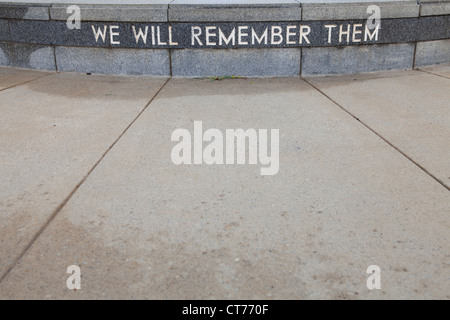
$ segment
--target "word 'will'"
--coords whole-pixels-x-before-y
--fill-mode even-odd
[[[179,143],[173,147],[171,154],[172,162],[177,165],[185,164],[188,165],[194,164],[199,165],[205,164],[209,165],[234,164],[246,164],[248,154],[248,164],[258,164],[258,159],[260,164],[269,167],[263,167],[259,170],[261,175],[276,175],[279,169],[279,129],[270,129],[270,156],[268,153],[268,129],[262,129],[257,130],[253,129],[226,129],[225,136],[220,129],[209,129],[203,132],[203,126],[202,121],[194,121],[194,127],[193,140],[190,131],[186,129],[176,129],[172,134],[171,141]],[[208,143],[204,146],[204,142]]]

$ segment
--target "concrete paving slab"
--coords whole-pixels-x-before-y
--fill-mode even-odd
[[[441,65],[437,65],[426,67],[419,68],[419,70],[421,70],[434,74],[444,77],[449,78],[450,80],[450,64],[443,64]]]
[[[139,113],[163,84],[164,80],[147,80],[115,77],[105,78],[89,77],[85,75],[55,74],[38,80],[0,92],[0,117],[2,124],[0,131],[0,218],[0,278],[14,262],[57,208]],[[20,75],[11,74],[15,82],[40,73],[15,71]],[[8,71],[2,68],[2,74]]]
[[[338,299],[429,298],[449,299],[448,273],[449,269],[449,242],[448,236],[450,199],[446,189],[344,111],[300,79],[225,80],[221,81],[172,79],[98,166],[17,265],[0,284],[0,298],[80,299],[89,298],[158,298],[169,299],[236,298],[263,299],[334,298]],[[275,176],[260,176],[260,165],[173,165],[170,154],[176,142],[170,142],[174,129],[185,128],[192,133],[194,120],[203,121],[203,129],[215,128],[223,131],[236,128],[280,129],[280,169]],[[366,269],[373,264],[381,267],[382,290],[368,291]],[[67,267],[71,265],[81,266],[81,290],[71,291],[66,288]]]
[[[448,187],[450,187],[450,103],[450,80],[441,77],[416,71],[406,71],[402,73],[371,75],[362,75],[351,77],[345,77],[310,79],[312,83],[348,111],[354,115],[423,167]]]
[[[22,70],[13,68],[4,67],[0,67],[0,90],[2,90],[19,85],[20,84],[25,83],[48,75],[51,73],[46,72],[26,70]]]

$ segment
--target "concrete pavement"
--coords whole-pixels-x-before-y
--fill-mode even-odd
[[[0,116],[2,120],[1,135],[0,200],[2,223],[1,227],[0,264],[0,273],[4,274],[18,256],[27,246],[36,234],[46,223],[58,207],[139,113],[166,80],[136,80],[112,78],[107,79],[66,74],[55,74],[42,78],[42,73],[3,69],[1,80],[4,87],[17,85],[18,81],[26,82],[36,77],[35,81],[1,91],[1,105]],[[11,71],[11,82],[4,76]]]
[[[0,69],[0,165],[0,299],[133,299],[450,299],[450,249],[449,243],[450,183],[450,79],[446,78],[450,66],[436,66],[425,70],[324,78],[234,79],[218,81],[206,79],[179,79],[95,76],[33,72],[6,68]],[[271,176],[260,176],[260,165],[174,165],[171,159],[173,131],[182,127],[194,132],[194,121],[202,121],[204,130],[214,128],[224,132],[231,128],[280,129],[279,172]],[[81,266],[81,290],[73,291],[66,287],[67,267],[71,265]],[[377,264],[381,269],[381,290],[368,290],[366,268]]]

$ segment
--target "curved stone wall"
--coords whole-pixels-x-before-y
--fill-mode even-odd
[[[302,0],[239,0],[157,0],[153,1],[123,0],[119,1],[107,0],[41,0],[37,3],[15,0],[0,2],[0,65],[36,69],[98,73],[167,76],[297,76],[358,73],[397,69],[409,69],[419,66],[450,62],[450,0],[440,1],[364,1]],[[370,5],[376,5],[380,11],[380,24],[374,24],[374,9]],[[69,5],[77,5],[68,10]]]

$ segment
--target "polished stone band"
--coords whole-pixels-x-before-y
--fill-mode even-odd
[[[198,48],[208,49],[229,48],[255,48],[259,47],[278,48],[335,46],[403,43],[446,39],[450,39],[450,15],[414,18],[385,19],[379,28],[369,29],[365,20],[358,20],[267,22],[263,23],[253,22],[203,23],[128,23],[87,22],[83,23],[80,30],[68,29],[64,21],[0,20],[0,26],[6,26],[9,22],[9,28],[3,27],[0,36],[0,40],[21,43],[48,45],[91,47],[171,49]]]

